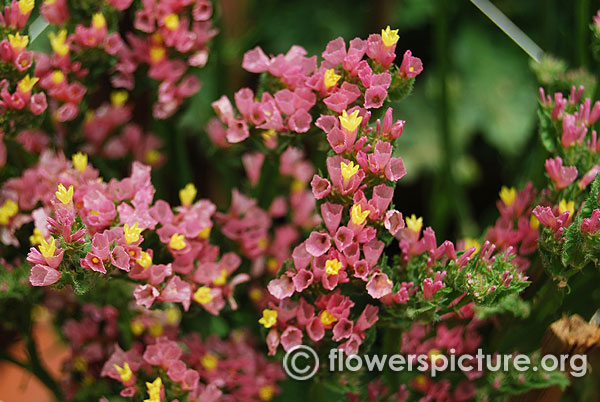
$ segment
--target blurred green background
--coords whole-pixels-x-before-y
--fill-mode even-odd
[[[186,109],[179,128],[171,132],[167,145],[177,156],[169,161],[163,172],[165,195],[172,194],[191,179],[202,185],[201,191],[226,206],[229,194],[225,194],[223,183],[234,184],[240,171],[240,164],[228,166],[206,138],[204,127],[213,113],[209,103],[226,93],[231,98],[236,90],[245,86],[256,87],[258,76],[240,69],[243,53],[259,44],[268,55],[286,52],[293,43],[305,47],[310,54],[320,54],[329,40],[342,35],[347,41],[357,36],[364,38],[388,25],[399,30],[401,37],[396,49],[400,57],[407,48],[424,61],[424,72],[417,79],[413,95],[394,107],[395,117],[408,121],[398,151],[405,161],[408,171],[397,192],[395,203],[405,214],[415,213],[424,216],[425,224],[433,226],[439,238],[481,235],[483,229],[496,218],[495,202],[501,185],[523,185],[522,177],[528,176],[538,180],[542,177],[544,155],[536,144],[536,110],[539,84],[531,67],[529,57],[468,0],[329,0],[284,1],[280,0],[220,0],[216,6],[215,22],[220,31],[212,46],[209,64],[200,74],[204,87]],[[588,0],[500,0],[492,2],[549,54],[564,60],[569,68],[589,67],[589,24],[600,3]]]

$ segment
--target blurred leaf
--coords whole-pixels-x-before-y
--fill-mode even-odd
[[[454,61],[458,75],[451,84],[450,94],[454,108],[451,118],[455,139],[460,144],[466,143],[475,132],[481,131],[487,140],[504,153],[514,154],[524,146],[532,133],[532,128],[535,123],[536,95],[534,76],[528,70],[528,60],[526,55],[506,37],[499,33],[473,25],[465,25],[458,33],[454,42]]]

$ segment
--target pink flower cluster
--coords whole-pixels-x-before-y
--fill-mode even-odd
[[[260,99],[256,99],[253,91],[248,88],[240,89],[234,96],[237,114],[228,98],[224,96],[212,104],[224,127],[212,122],[208,128],[212,139],[218,145],[241,142],[256,132],[267,131],[263,137],[266,145],[273,148],[276,144],[276,134],[303,133],[309,130],[313,121],[311,112],[317,104],[319,111],[326,107],[331,112],[340,114],[354,104],[358,104],[365,109],[376,109],[382,107],[390,91],[403,82],[413,79],[423,70],[420,60],[407,51],[398,70],[392,63],[396,57],[395,51],[397,38],[389,29],[379,34],[370,35],[367,41],[356,37],[347,45],[341,37],[331,41],[322,54],[323,60],[318,66],[316,56],[308,57],[306,50],[299,46],[293,46],[287,53],[269,57],[258,47],[247,52],[244,56],[242,67],[251,73],[267,73],[274,86],[280,89],[275,92],[264,92]]]
[[[181,193],[182,205],[173,210],[167,202],[160,200],[153,203],[155,190],[150,181],[150,168],[137,162],[133,166],[131,176],[121,180],[114,179],[107,183],[98,178],[97,171],[87,164],[81,171],[73,166],[61,156],[46,155],[39,165],[26,171],[21,178],[11,180],[4,189],[22,209],[32,210],[40,200],[43,206],[34,211],[35,223],[40,236],[38,248],[32,247],[27,260],[33,265],[30,277],[33,286],[47,286],[58,282],[65,270],[71,273],[86,270],[99,274],[124,275],[139,284],[133,293],[138,304],[150,308],[155,301],[181,303],[186,311],[193,299],[212,314],[218,314],[228,301],[232,308],[236,308],[233,292],[236,285],[250,279],[247,274],[234,275],[242,260],[235,253],[226,253],[220,256],[219,247],[208,243],[213,223],[211,219],[216,209],[213,203],[206,200],[193,201],[196,190],[190,183]],[[142,231],[154,231],[171,256],[170,261],[154,262],[156,250],[142,248],[143,238]],[[35,186],[26,186],[29,181],[44,178]],[[63,260],[79,261],[74,265]],[[32,197],[29,191],[36,192]]]
[[[560,140],[563,147],[567,148],[573,145],[585,145],[593,152],[598,152],[600,149],[597,139],[597,133],[593,129],[591,133],[591,138],[586,139],[587,132],[596,122],[600,117],[600,101],[596,101],[593,106],[589,97],[580,102],[584,89],[583,85],[577,88],[573,85],[569,97],[565,98],[562,93],[558,92],[554,94],[554,98],[545,94],[543,88],[540,88],[540,94],[541,104],[550,115],[552,120],[562,125],[562,132]]]
[[[157,338],[155,342],[144,347],[140,343],[126,353],[116,344],[114,354],[106,361],[102,370],[102,376],[106,376],[122,383],[124,387],[120,395],[128,397],[149,395],[151,401],[165,401],[165,385],[170,382],[177,383],[179,391],[175,391],[175,387],[170,387],[170,397],[180,400],[199,401],[267,401],[280,391],[276,382],[284,377],[280,367],[277,363],[269,363],[264,356],[255,350],[248,335],[244,333],[238,333],[225,340],[213,336],[203,340],[198,335],[189,335],[177,341],[165,337]],[[152,399],[154,391],[157,397]]]
[[[515,251],[516,255],[512,262],[519,267],[520,271],[525,271],[530,265],[530,261],[526,256],[530,255],[537,250],[538,232],[538,222],[532,216],[533,201],[536,195],[532,183],[528,183],[524,188],[517,192],[514,188],[508,190],[508,194],[501,192],[501,199],[497,201],[497,206],[500,213],[500,217],[496,221],[495,225],[488,230],[485,237],[486,240],[494,244],[502,252],[510,248]]]
[[[151,113],[155,119],[166,119],[173,115],[186,99],[198,92],[200,84],[191,68],[202,67],[206,64],[208,55],[207,43],[218,33],[211,25],[212,3],[206,0],[180,0],[165,2],[142,1],[141,7],[133,6],[131,0],[108,0],[109,9],[86,16],[84,21],[74,20],[67,0],[44,2],[39,12],[48,21],[59,28],[57,33],[49,34],[52,54],[28,51],[29,37],[19,32],[24,26],[34,6],[33,0],[19,0],[6,7],[0,22],[9,33],[0,43],[0,63],[11,72],[0,83],[0,115],[6,115],[0,134],[18,136],[25,130],[34,128],[37,136],[44,136],[44,129],[40,130],[38,121],[19,111],[27,107],[33,115],[39,115],[48,109],[53,127],[46,127],[47,132],[55,132],[62,136],[72,135],[73,125],[66,122],[77,121],[87,141],[86,152],[118,159],[131,152],[137,159],[154,165],[162,159],[157,150],[161,144],[155,136],[142,130],[146,122],[131,122],[133,108],[138,97],[147,99],[149,94],[135,82],[150,77],[158,83],[157,94],[149,96],[154,103]],[[108,70],[110,83],[97,83]],[[122,18],[132,16],[134,21],[126,22]],[[133,25],[124,31],[117,28]]]

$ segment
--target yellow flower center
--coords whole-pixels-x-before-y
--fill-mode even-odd
[[[500,198],[504,203],[507,207],[509,207],[513,204],[515,200],[517,195],[517,191],[514,187],[508,188],[504,186],[500,190],[499,194]]]
[[[16,52],[19,52],[28,46],[29,38],[27,35],[21,36],[18,32],[15,34],[9,34],[8,37],[9,42],[11,46]]]
[[[63,72],[60,70],[55,70],[52,74],[52,80],[55,84],[59,84],[65,80],[65,76]]]
[[[65,205],[70,203],[72,199],[74,190],[72,185],[69,186],[68,190],[65,188],[63,184],[59,184],[58,187],[58,191],[55,193],[57,198]]]
[[[56,53],[60,56],[65,56],[69,51],[69,47],[66,43],[67,33],[66,29],[62,29],[56,34],[51,31],[48,35],[52,49]]]
[[[152,383],[146,382],[147,389],[149,396],[150,397],[143,402],[161,402],[161,396],[160,396],[162,385],[162,381],[160,377],[157,377]]]
[[[125,224],[123,228],[124,232],[124,236],[127,244],[130,244],[135,242],[139,240],[140,235],[143,230],[143,229],[138,227],[138,223],[137,221],[134,225],[130,227],[128,224]]]
[[[351,218],[352,222],[356,225],[361,225],[363,224],[370,213],[370,210],[367,210],[363,211],[361,206],[358,204],[354,204],[352,208],[351,209]]]
[[[29,238],[29,240],[32,246],[35,246],[41,244],[44,239],[43,235],[41,230],[37,228],[34,228],[33,233]]]
[[[39,249],[42,255],[47,258],[53,257],[56,249],[55,244],[55,239],[51,237],[49,244],[42,236],[41,242],[39,246]]]
[[[72,159],[73,165],[78,171],[83,172],[87,167],[88,162],[88,158],[87,154],[79,152],[72,156]]]
[[[469,250],[471,247],[475,247],[475,250],[473,254],[477,254],[479,251],[481,247],[481,243],[476,239],[470,238],[465,238],[465,243],[464,248],[465,250]]]
[[[166,27],[170,30],[174,30],[178,28],[179,24],[179,18],[177,14],[169,14],[164,17],[163,21]]]
[[[226,283],[227,275],[227,271],[224,269],[222,269],[219,277],[216,278],[213,282],[215,285],[220,286],[224,285]]]
[[[19,0],[18,4],[19,10],[22,14],[26,14],[30,13],[33,9],[35,4],[34,0]]]
[[[199,235],[198,233],[198,238],[203,239],[208,239],[210,236],[211,231],[211,227],[207,227],[200,231]]]
[[[134,336],[139,336],[144,332],[145,328],[144,324],[140,321],[135,321],[130,324],[130,326],[131,330]]]
[[[360,167],[358,164],[354,164],[353,160],[352,162],[351,160],[347,165],[346,163],[342,161],[340,165],[341,167],[341,171],[343,178],[347,181],[357,173]]]
[[[141,251],[140,256],[140,257],[137,261],[139,265],[140,265],[144,268],[147,268],[152,265],[152,258],[149,253],[145,251]]]
[[[348,115],[346,110],[344,110],[339,118],[341,124],[343,128],[349,132],[353,132],[361,124],[362,120],[362,116],[359,116],[359,110],[356,110],[349,115]]]
[[[218,359],[216,355],[212,353],[208,352],[201,359],[201,363],[204,368],[209,371],[213,370],[217,367],[218,363]]]
[[[171,236],[169,244],[170,247],[175,250],[180,250],[186,247],[185,236],[176,233]]]
[[[325,71],[324,76],[324,83],[326,88],[328,89],[333,86],[335,86],[341,77],[341,75],[336,74],[334,69],[333,68]]]
[[[106,25],[106,20],[103,14],[101,13],[94,13],[92,17],[92,23],[93,27],[97,29],[101,29],[105,27]]]
[[[188,183],[184,188],[179,191],[179,197],[182,205],[185,206],[190,206],[193,202],[197,194],[197,190],[194,184],[192,183]]]
[[[29,93],[32,89],[35,84],[40,80],[36,77],[30,78],[29,74],[19,81],[18,86],[19,90],[24,93]]]
[[[561,214],[568,211],[570,216],[572,216],[574,212],[575,208],[574,205],[574,201],[567,201],[563,198],[559,203],[559,211]]]
[[[193,299],[200,304],[206,304],[213,300],[213,296],[210,294],[211,290],[211,288],[204,286],[203,286],[196,290],[194,294]]]
[[[530,217],[530,227],[533,229],[538,229],[540,223],[536,216],[532,213]]]
[[[18,204],[11,200],[7,200],[0,208],[0,225],[7,225],[11,218],[15,216],[18,212]]]
[[[116,369],[119,374],[122,381],[125,382],[129,381],[132,377],[132,371],[128,363],[129,362],[124,362],[123,367],[120,367],[116,364],[114,364],[114,368]]]
[[[406,225],[411,231],[419,233],[422,228],[423,222],[423,218],[421,217],[417,218],[413,213],[411,217],[407,217],[406,220]]]
[[[126,104],[127,100],[128,100],[129,96],[128,92],[124,90],[117,90],[119,91],[115,91],[111,92],[110,98],[111,100],[111,104],[116,107],[120,107]]]
[[[266,328],[270,328],[274,325],[276,324],[278,315],[277,311],[269,309],[265,309],[264,308],[262,317],[258,320],[258,323],[262,325]]]
[[[381,37],[384,44],[387,47],[393,46],[399,40],[398,29],[392,30],[389,25],[388,25],[386,29],[382,29]]]
[[[274,395],[274,390],[273,386],[269,385],[265,385],[260,388],[259,387],[258,395],[260,400],[266,402],[271,401]]]
[[[326,273],[329,275],[337,275],[342,266],[341,262],[334,258],[335,259],[327,260],[326,263]]]
[[[156,63],[157,62],[162,61],[165,56],[166,51],[165,50],[162,46],[152,46],[150,50],[150,57],[152,61]]]
[[[320,318],[321,322],[325,325],[329,325],[339,320],[337,318],[327,310],[325,310],[321,313]]]

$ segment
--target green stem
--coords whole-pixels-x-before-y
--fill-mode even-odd
[[[447,229],[450,219],[455,219],[460,231],[463,235],[472,224],[466,197],[462,188],[457,182],[451,165],[458,159],[456,151],[452,141],[452,136],[449,118],[451,112],[448,89],[448,64],[449,60],[448,23],[451,5],[447,0],[438,0],[437,12],[434,24],[434,41],[436,60],[438,68],[439,106],[439,122],[442,150],[442,159],[440,167],[435,178],[435,190],[441,197],[434,197],[430,206],[430,210],[433,221],[433,225],[439,233],[447,237]],[[439,202],[440,198],[447,202]]]
[[[48,372],[43,363],[40,359],[35,341],[31,333],[29,333],[26,338],[26,345],[29,358],[29,365],[28,370],[38,378],[55,396],[56,400],[60,401],[64,400],[62,390],[60,387]]]

